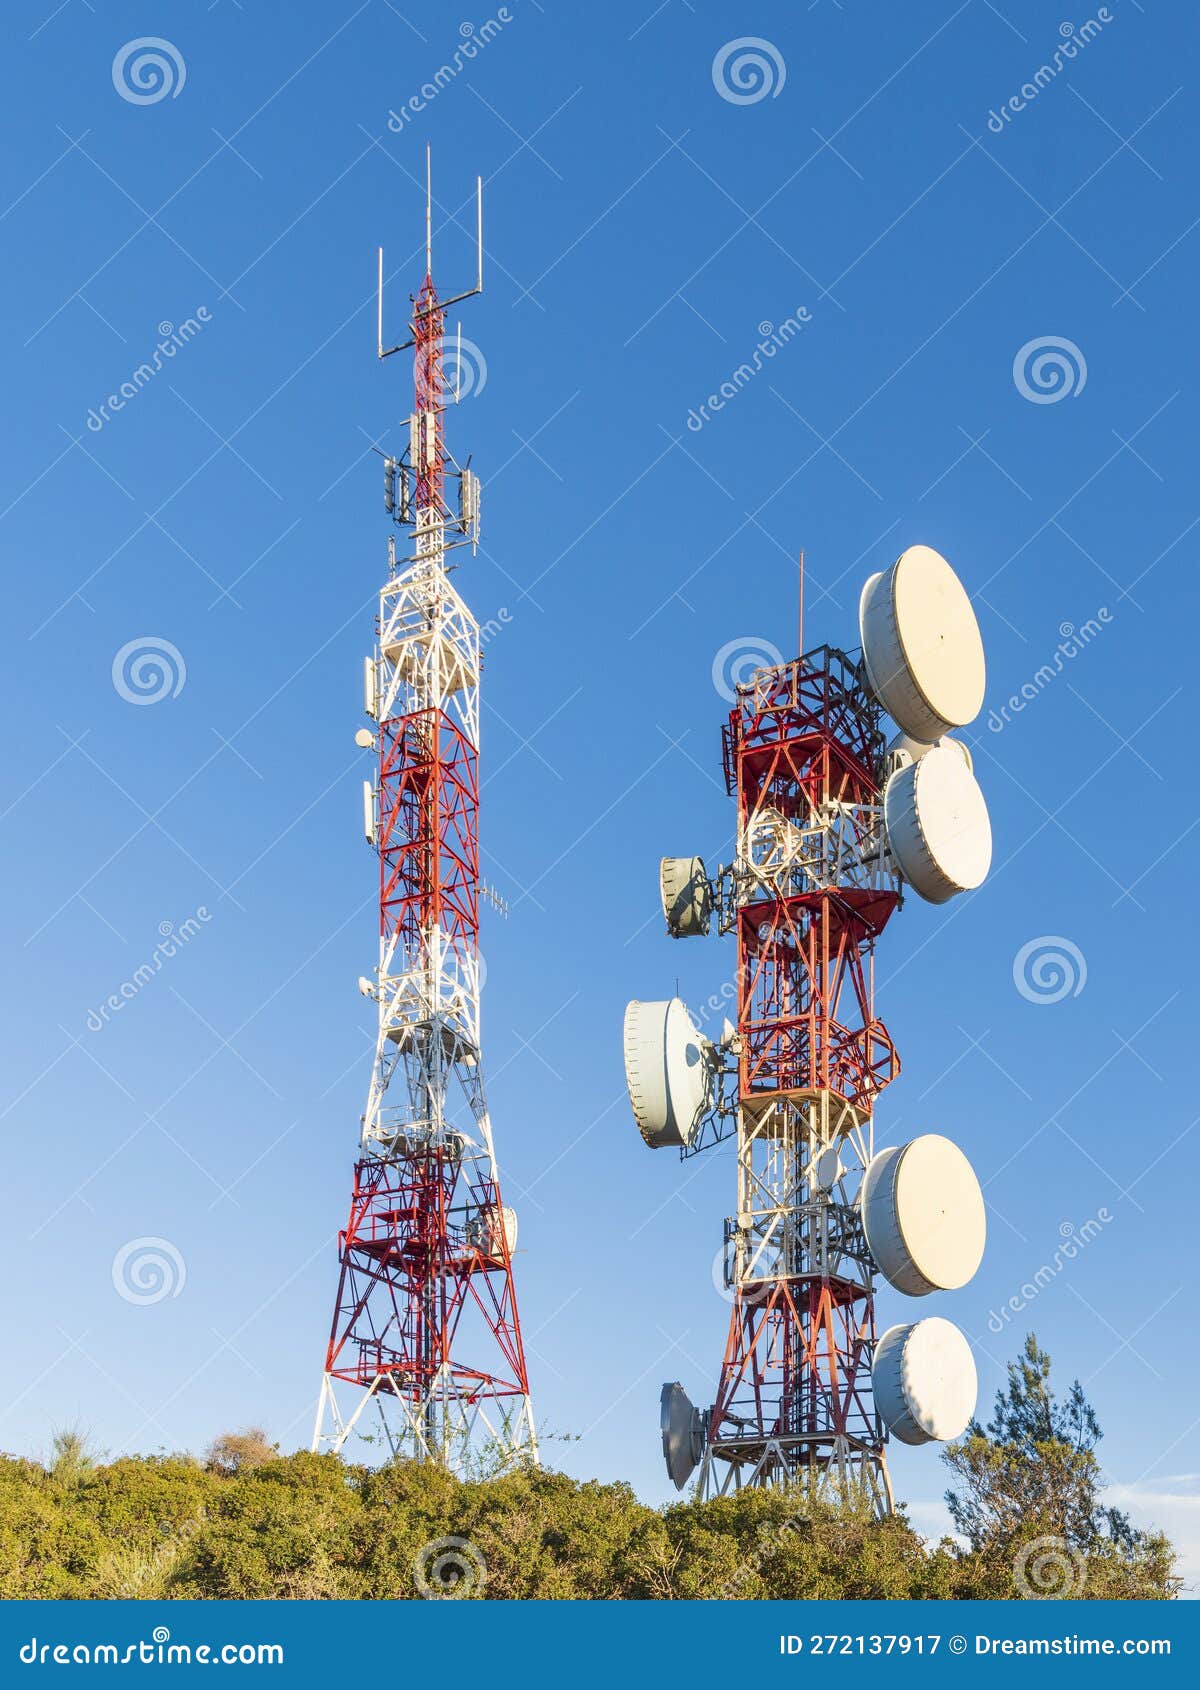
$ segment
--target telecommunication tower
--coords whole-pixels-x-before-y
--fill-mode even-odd
[[[378,1004],[377,1038],[347,1225],[339,1235],[339,1278],[312,1448],[339,1450],[370,1409],[387,1453],[460,1469],[473,1445],[504,1464],[538,1457],[513,1276],[517,1217],[502,1202],[481,1063],[478,857],[480,632],[475,618],[451,580],[451,550],[478,542],[481,492],[474,471],[455,462],[445,443],[444,414],[457,395],[448,389],[442,349],[447,307],[482,292],[482,185],[477,183],[478,268],[474,287],[440,300],[432,280],[432,200],[427,177],[424,281],[412,304],[409,340],[385,349],[383,339],[383,251],[379,251],[378,356],[414,348],[415,400],[404,451],[384,458],[385,508],[411,540],[398,557],[395,534],[389,539],[387,579],[380,590],[374,653],[365,660],[365,712],[374,724],[355,737],[378,757],[375,778],[364,783],[364,832],[379,862],[380,944],[376,976],[358,983]]]
[[[707,1037],[680,1000],[629,1003],[625,1019],[625,1066],[635,1118],[646,1144],[690,1156],[730,1136],[736,1137],[737,1210],[724,1221],[723,1276],[732,1311],[713,1406],[696,1409],[678,1381],[662,1387],[661,1428],[668,1474],[680,1490],[699,1465],[698,1493],[709,1498],[746,1486],[789,1486],[866,1501],[880,1514],[892,1510],[886,1439],[917,1443],[959,1436],[974,1410],[977,1376],[967,1340],[939,1316],[875,1333],[875,1277],[913,1297],[966,1284],[982,1259],[985,1231],[983,1196],[966,1156],[937,1132],[876,1152],[875,1102],[900,1069],[896,1049],[874,1006],[874,949],[908,887],[937,903],[983,883],[991,860],[991,828],[967,748],[949,732],[974,720],[984,697],[984,652],[969,599],[948,563],[929,547],[915,546],[866,584],[860,608],[861,656],[823,645],[777,667],[760,668],[740,687],[723,732],[723,774],[738,807],[735,858],[710,878],[700,857],[661,859],[660,889],[669,936],[688,939],[718,929],[736,937],[736,1022]],[[881,727],[885,711],[901,730],[888,744]]]

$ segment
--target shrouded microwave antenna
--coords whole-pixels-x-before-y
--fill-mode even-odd
[[[888,1147],[870,1161],[862,1183],[861,1210],[868,1244],[876,1265],[895,1289],[912,1296],[962,1288],[975,1275],[983,1256],[986,1234],[985,1208],[980,1186],[967,1156],[950,1140],[938,1134],[925,1134],[901,1146]]]
[[[932,743],[953,728],[973,722],[983,704],[985,667],[981,635],[970,600],[952,567],[934,549],[919,545],[908,548],[888,571],[871,576],[862,591],[859,618],[864,660],[872,692],[900,728],[918,741]]]
[[[876,1403],[893,1436],[905,1444],[916,1445],[931,1441],[950,1441],[962,1435],[974,1414],[978,1389],[977,1373],[969,1342],[954,1324],[940,1317],[930,1317],[911,1324],[893,1326],[884,1333],[876,1347],[872,1375]]]
[[[664,1384],[661,1395],[661,1424],[663,1451],[668,1473],[677,1490],[682,1490],[703,1455],[705,1435],[705,1415],[693,1405],[679,1382]]]
[[[906,882],[928,902],[940,903],[982,884],[990,867],[992,848],[990,820],[981,787],[955,743],[943,743],[930,747],[925,755],[890,775],[883,798],[887,846]]]
[[[706,935],[710,932],[712,908],[712,889],[701,857],[663,857],[660,862],[660,894],[669,936],[676,938]]]
[[[713,1103],[716,1089],[717,1065],[712,1044],[699,1031],[682,1000],[643,1002],[635,1000],[627,1005],[624,1027],[624,1056],[627,1085],[639,1130],[650,1148],[685,1147],[692,1143]]]

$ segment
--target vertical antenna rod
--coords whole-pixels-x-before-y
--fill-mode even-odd
[[[431,177],[431,148],[427,145],[427,192],[425,222],[426,236],[425,242],[426,260],[426,277],[431,279],[432,271],[432,228],[431,224],[432,206]]]
[[[798,656],[803,656],[804,652],[804,585],[805,555],[802,547],[798,554]]]

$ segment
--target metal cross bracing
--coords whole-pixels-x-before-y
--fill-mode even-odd
[[[725,1277],[734,1301],[715,1402],[709,1413],[698,1489],[706,1497],[752,1485],[798,1487],[812,1496],[828,1490],[864,1498],[881,1513],[892,1507],[882,1426],[874,1407],[869,1374],[874,1347],[873,1268],[854,1197],[871,1153],[874,1099],[900,1068],[894,1045],[873,1007],[874,943],[899,901],[898,881],[882,845],[879,713],[851,659],[824,646],[787,665],[759,671],[740,692],[723,734],[726,783],[738,802],[737,851],[717,885],[720,928],[737,935],[737,1212],[725,1223]]]
[[[427,201],[427,266],[409,321],[415,368],[415,402],[406,450],[385,462],[385,503],[396,522],[412,529],[411,553],[399,559],[390,540],[388,577],[380,591],[375,650],[366,665],[366,711],[376,724],[377,775],[366,794],[366,829],[379,858],[380,946],[376,978],[362,983],[379,1005],[377,1041],[347,1224],[339,1235],[339,1279],[312,1448],[340,1450],[353,1432],[378,1442],[389,1457],[436,1461],[457,1471],[537,1459],[537,1443],[513,1279],[514,1215],[502,1202],[482,1072],[480,1030],[478,779],[480,638],[479,625],[450,579],[447,552],[478,539],[479,485],[469,468],[457,467],[445,447],[442,348],[446,313],[432,282]],[[405,348],[382,348],[382,253],[380,257],[380,357]],[[456,509],[446,501],[450,486],[457,487]]]

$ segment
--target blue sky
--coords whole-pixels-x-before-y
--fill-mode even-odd
[[[354,983],[374,963],[373,866],[359,824],[361,667],[387,540],[373,440],[396,441],[410,404],[408,370],[374,361],[374,249],[385,243],[395,312],[418,280],[424,146],[434,146],[435,270],[444,290],[470,280],[472,180],[485,176],[486,292],[463,319],[474,388],[448,426],[483,478],[484,546],[457,578],[491,637],[484,704],[484,871],[512,912],[484,917],[486,1059],[507,1197],[521,1213],[518,1286],[539,1420],[570,1435],[560,1464],[666,1498],[656,1425],[663,1378],[710,1401],[728,1313],[709,1276],[735,1179],[728,1145],[685,1165],[643,1149],[625,1105],[619,1023],[628,996],[704,998],[731,977],[731,944],[670,946],[656,907],[661,852],[729,858],[733,814],[720,782],[716,655],[732,641],[794,653],[796,547],[808,554],[807,638],[854,645],[860,581],[918,540],[943,550],[975,596],[989,657],[988,703],[968,736],[994,818],[995,871],[980,893],[938,910],[911,899],[880,945],[877,999],[905,1065],[877,1114],[881,1142],[939,1130],[963,1143],[986,1185],[990,1247],[973,1284],[912,1311],[949,1315],[976,1341],[985,1403],[1029,1325],[1098,1406],[1109,1478],[1139,1516],[1197,1539],[1191,1234],[1198,1141],[1192,1083],[1196,489],[1194,48],[1189,7],[1122,0],[1062,17],[1028,0],[755,6],[735,26],[766,42],[767,91],[713,74],[732,30],[726,6],[635,0],[589,8],[511,0],[502,14],[404,3],[104,5],[44,0],[5,9],[2,316],[9,396],[0,506],[7,589],[3,1082],[7,1370],[0,1447],[32,1453],[76,1419],[106,1448],[202,1447],[221,1428],[259,1420],[288,1448],[309,1439],[370,1052],[370,1010]],[[114,1290],[113,1259],[145,1237],[171,1245],[176,1294],[135,1305]],[[169,695],[146,708],[113,683],[116,655],[143,641],[172,646]],[[1017,953],[1048,938],[1073,946],[1076,994],[1017,990]],[[138,104],[113,61],[145,35],[169,41],[171,93]],[[897,1454],[895,1484],[925,1528],[941,1523],[942,1465],[927,1450]],[[99,1031],[87,1017],[191,917],[192,936]],[[804,327],[706,420],[699,408],[789,318]],[[97,409],[189,319],[183,344],[116,414]],[[466,20],[492,37],[416,112],[411,99],[456,52]],[[1024,99],[1024,84],[1090,21],[1086,44]],[[997,1315],[1041,1267],[1043,1284],[1021,1312]],[[1070,659],[1055,652],[1090,621],[1099,629]],[[884,1325],[913,1308],[885,1290]]]

